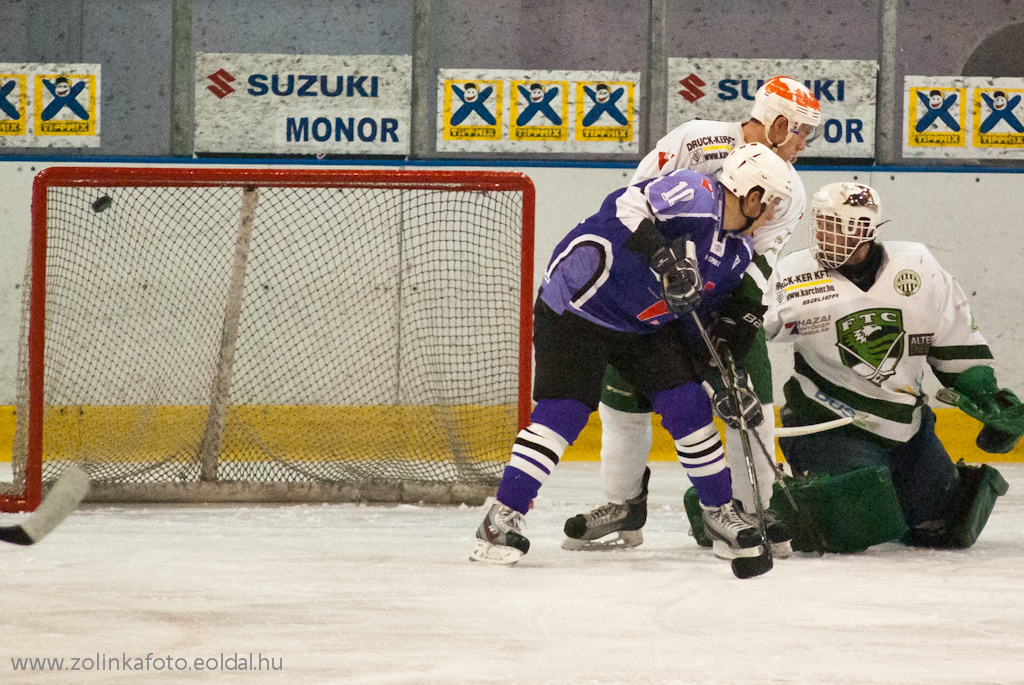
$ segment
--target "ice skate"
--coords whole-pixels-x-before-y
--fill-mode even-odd
[[[738,512],[734,500],[718,507],[706,507],[702,505],[702,517],[706,535],[711,539],[714,554],[720,558],[729,559],[758,556],[762,553],[760,534],[755,526],[750,525]]]
[[[470,554],[470,560],[499,565],[511,565],[516,563],[520,557],[528,552],[530,544],[528,539],[521,532],[524,515],[496,501],[491,506],[476,533],[477,542]]]
[[[793,535],[789,526],[784,522],[777,519],[772,511],[766,508],[764,511],[767,537],[771,545],[772,556],[777,559],[791,558],[793,552],[791,543]],[[758,529],[757,512],[746,512],[741,502],[735,500],[735,508],[737,513],[751,526]]]
[[[564,531],[567,537],[562,544],[563,549],[574,551],[588,551],[635,547],[643,543],[642,527],[645,525],[647,516],[647,485],[651,471],[647,469],[644,474],[642,494],[623,503],[610,502],[597,508],[586,514],[580,514],[565,521]]]

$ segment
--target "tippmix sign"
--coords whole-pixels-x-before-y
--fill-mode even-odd
[[[22,64],[0,63],[0,147],[96,147],[100,145],[100,64],[64,64],[34,63]]]
[[[906,76],[904,82],[904,156],[922,158],[995,158],[1024,159],[1024,78],[948,77]]]
[[[573,152],[602,154],[639,152],[637,125],[639,73],[629,72],[463,70],[447,69],[439,72],[438,87],[437,150],[448,152],[479,152],[542,153]]]

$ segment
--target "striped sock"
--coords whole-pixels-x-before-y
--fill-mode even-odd
[[[533,423],[518,433],[513,447],[511,459],[504,472],[497,494],[498,501],[524,514],[528,511],[530,503],[536,496],[541,486],[554,469],[568,445],[567,441],[550,428],[540,424]]]
[[[726,464],[723,445],[718,431],[715,425],[711,423],[675,441],[678,459],[684,468],[699,497],[701,503],[707,506],[721,506],[732,499],[731,474]]]

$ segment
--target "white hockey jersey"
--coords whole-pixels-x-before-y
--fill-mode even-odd
[[[716,179],[720,174],[725,157],[736,147],[745,143],[741,123],[704,120],[692,120],[675,128],[659,141],[654,149],[641,160],[630,184],[634,184],[679,169],[690,169]],[[792,196],[777,207],[773,219],[757,230],[753,236],[755,256],[746,272],[753,280],[758,290],[766,295],[762,303],[768,305],[769,278],[782,251],[805,210],[806,198],[804,187],[793,165],[787,163],[791,173]]]
[[[764,322],[768,340],[794,343],[794,375],[785,386],[786,401],[798,415],[821,414],[821,410],[853,418],[854,425],[886,441],[906,442],[920,429],[921,407],[928,399],[922,388],[928,364],[943,384],[950,386],[960,372],[975,365],[991,365],[992,355],[971,314],[965,293],[922,244],[889,240],[881,243],[885,253],[874,284],[866,293],[836,271],[824,271],[806,248],[788,255],[777,264],[774,296]]]

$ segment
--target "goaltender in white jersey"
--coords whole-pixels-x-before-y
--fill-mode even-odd
[[[884,258],[869,294],[835,271],[823,269],[808,248],[792,253],[778,263],[775,299],[765,319],[765,334],[771,342],[794,342],[794,376],[786,385],[787,398],[800,403],[809,400],[838,415],[851,417],[855,426],[887,441],[908,442],[921,427],[921,408],[927,399],[922,386],[928,369],[955,375],[975,365],[992,366],[984,339],[973,320],[965,293],[922,244],[898,241],[884,241]],[[956,355],[942,353],[952,348],[964,353]],[[980,358],[968,352],[986,350]]]
[[[970,466],[950,455],[935,432],[936,418],[922,386],[929,367],[943,387],[935,397],[960,409],[983,423],[975,444],[988,453],[1007,453],[1024,435],[1024,406],[1011,389],[998,387],[990,349],[974,321],[966,294],[923,244],[874,240],[880,214],[878,193],[864,184],[841,182],[823,186],[811,200],[810,247],[779,260],[773,302],[765,319],[765,334],[770,340],[793,343],[794,371],[784,387],[786,402],[781,412],[784,426],[803,426],[846,416],[854,423],[826,433],[809,433],[778,440],[783,453],[794,472],[838,477],[866,467],[887,469],[907,529],[900,541],[914,546],[963,548],[973,545],[999,496],[1006,492],[1006,481],[990,465]],[[870,523],[852,520],[843,513],[854,510],[841,503],[840,496],[869,502],[871,495],[838,489],[830,497],[832,513],[853,529]]]

